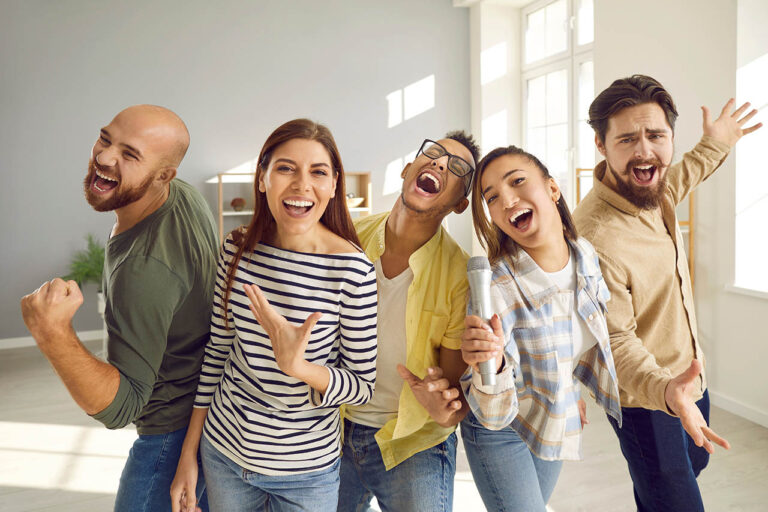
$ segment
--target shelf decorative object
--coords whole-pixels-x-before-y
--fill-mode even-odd
[[[239,212],[243,210],[246,204],[246,202],[244,198],[238,197],[236,197],[231,200],[230,205],[234,211]]]

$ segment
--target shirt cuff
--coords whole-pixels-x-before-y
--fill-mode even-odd
[[[504,365],[502,371],[496,375],[496,381],[495,385],[483,385],[480,372],[472,370],[472,386],[481,392],[488,395],[495,395],[503,393],[515,387],[515,376],[512,366],[507,359],[505,355]]]

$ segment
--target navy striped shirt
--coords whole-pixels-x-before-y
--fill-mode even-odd
[[[339,406],[343,404],[361,405],[370,400],[374,390],[376,360],[377,293],[374,267],[363,253],[335,254],[330,255],[299,253],[259,244],[253,252],[245,251],[238,265],[226,312],[230,330],[225,329],[223,302],[227,270],[237,249],[230,236],[224,243],[218,265],[210,337],[206,350],[194,407],[210,407],[204,428],[204,435],[220,451],[243,468],[265,475],[285,475],[324,469],[334,464],[340,452],[340,429]],[[250,312],[242,285],[252,283],[259,286],[273,307],[295,325],[301,325],[315,310],[324,313],[313,329],[305,354],[306,361],[328,367],[330,374],[328,389],[323,396],[300,380],[285,375],[277,366],[269,338]]]

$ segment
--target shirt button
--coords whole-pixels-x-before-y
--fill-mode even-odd
[[[591,321],[593,320],[595,316],[594,314],[590,314],[588,317],[588,320]]]

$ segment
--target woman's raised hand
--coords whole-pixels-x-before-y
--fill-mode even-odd
[[[310,315],[301,326],[295,326],[291,324],[273,308],[257,285],[245,284],[243,288],[251,303],[249,307],[255,318],[266,332],[271,340],[276,362],[279,368],[287,375],[299,378],[303,366],[306,362],[304,358],[305,351],[307,347],[311,332],[318,320],[322,317],[322,313],[316,312]]]

